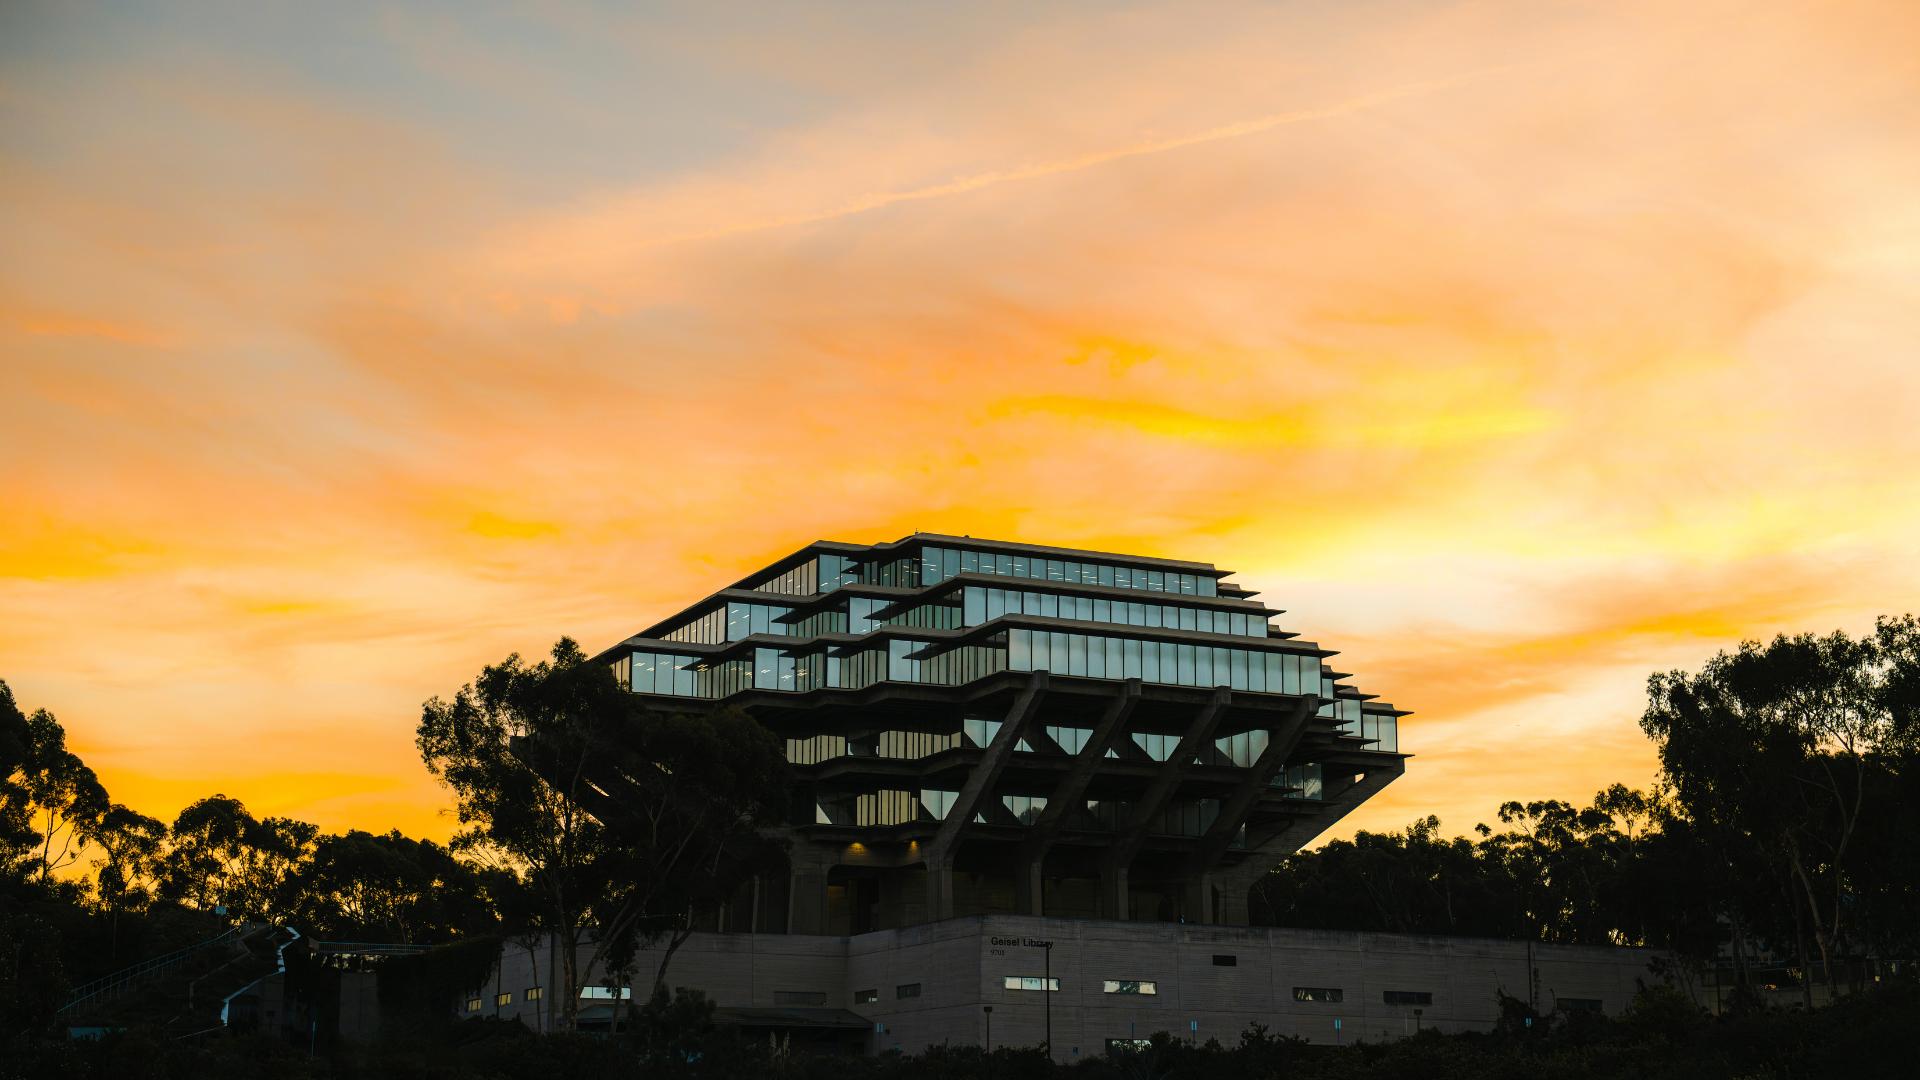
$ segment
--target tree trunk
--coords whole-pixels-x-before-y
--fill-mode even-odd
[[[1805,922],[1801,904],[1796,900],[1793,905],[1795,917],[1795,942],[1802,973],[1802,990],[1804,1007],[1810,1012],[1814,1009],[1811,991],[1813,979],[1807,948]]]
[[[670,932],[668,943],[656,972],[652,993],[656,995],[664,991],[667,969],[677,951],[691,935],[693,920],[689,917],[682,928],[677,928]]]
[[[1811,883],[1800,864],[1797,847],[1790,849],[1793,859],[1792,866],[1797,880],[1802,887],[1807,913],[1812,923],[1815,941],[1820,953],[1827,980],[1829,984],[1830,1002],[1833,994],[1832,985],[1832,963],[1830,942],[1822,919],[1819,912]],[[1806,996],[1807,1007],[1812,1010],[1810,980]],[[1800,926],[1800,905],[1795,903],[1796,927]],[[1804,943],[1802,949],[1804,966]]]
[[[1738,999],[1744,1002],[1750,989],[1750,976],[1746,959],[1743,922],[1736,908],[1732,915],[1732,944]]]
[[[559,1024],[559,1030],[570,1032],[577,1029],[577,1000],[580,987],[578,976],[578,949],[577,932],[570,922],[563,926],[564,939],[560,946],[561,979],[558,988],[561,992]]]

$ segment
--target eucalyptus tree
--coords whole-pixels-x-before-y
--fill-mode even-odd
[[[1711,836],[1767,867],[1791,917],[1791,936],[1804,961],[1809,934],[1831,983],[1835,959],[1848,945],[1859,881],[1860,841],[1878,815],[1903,812],[1899,805],[1875,799],[1887,771],[1909,768],[1920,718],[1920,628],[1910,616],[1879,620],[1874,633],[1856,639],[1846,634],[1779,636],[1769,643],[1745,642],[1735,652],[1717,654],[1696,673],[1674,671],[1652,676],[1642,727],[1658,746],[1661,763],[1685,814]]]
[[[667,958],[690,931],[694,905],[725,894],[785,809],[787,774],[779,740],[743,713],[725,708],[669,713],[653,713],[617,684],[609,667],[591,662],[571,639],[561,639],[546,660],[530,665],[516,654],[486,669],[449,701],[436,698],[425,704],[416,739],[427,768],[453,790],[460,827],[453,847],[512,875],[526,890],[558,951],[559,1027],[573,1028],[579,991],[589,972],[629,964],[637,944],[667,938]]]
[[[312,824],[287,817],[256,818],[238,799],[219,794],[198,800],[181,811],[171,826],[170,843],[158,866],[161,895],[205,909],[223,907],[231,917],[280,921],[295,908],[298,877],[312,855],[319,830]]]
[[[9,687],[0,680],[0,855],[7,871],[51,886],[57,873],[77,863],[109,808],[108,795],[90,767],[67,746],[65,730],[51,712],[39,708],[29,715],[20,710]]]

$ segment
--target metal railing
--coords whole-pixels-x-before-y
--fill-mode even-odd
[[[243,925],[230,928],[223,933],[171,953],[144,961],[82,985],[71,992],[67,1001],[56,1011],[62,1014],[86,1004],[109,999],[140,981],[179,966],[210,948],[239,940],[250,927]]]
[[[284,926],[277,929],[285,930],[290,936],[286,941],[281,943],[275,950],[276,970],[262,975],[229,994],[223,999],[219,1015],[223,1026],[230,1025],[230,1010],[234,1000],[274,975],[284,975],[286,971],[285,954],[288,947],[301,940],[303,936],[291,926]]]

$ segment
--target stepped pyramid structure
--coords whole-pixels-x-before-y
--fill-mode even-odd
[[[1350,685],[1329,650],[1272,624],[1278,614],[1211,564],[917,533],[882,545],[815,542],[598,654],[625,686],[659,710],[737,704],[784,739],[799,791],[790,821],[791,865],[765,873],[722,912],[720,929],[791,934],[857,934],[988,912],[1245,925],[1248,889],[1264,872],[1403,773],[1397,710]],[[604,797],[619,800],[619,777],[605,777]]]

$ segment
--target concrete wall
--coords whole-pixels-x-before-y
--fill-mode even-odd
[[[847,1009],[884,1028],[873,1035],[869,1048],[916,1052],[933,1043],[981,1043],[988,1028],[983,1006],[992,1005],[991,1032],[994,1045],[1032,1045],[1042,1041],[1049,994],[1004,988],[1006,976],[1042,976],[1047,951],[1025,942],[1052,941],[1051,970],[1062,989],[1051,995],[1053,1044],[1060,1059],[1103,1053],[1108,1038],[1147,1037],[1158,1030],[1231,1044],[1252,1023],[1319,1043],[1404,1037],[1418,1025],[1450,1031],[1491,1028],[1497,1017],[1496,990],[1526,998],[1528,953],[1526,943],[1477,939],[988,915],[846,937],[698,933],[675,955],[668,984],[700,989],[722,1006],[790,1009],[807,1003],[796,995],[814,993],[823,1007]],[[1539,945],[1533,949],[1538,1009],[1550,1012],[1559,998],[1597,999],[1610,1015],[1628,1005],[1653,956],[1647,950]],[[490,987],[481,1013],[523,1017],[530,1027],[538,1023],[522,990],[536,984],[524,950],[508,949],[494,986],[513,993],[515,1004],[496,1009]],[[1152,980],[1159,992],[1151,996],[1103,993],[1104,980]],[[1384,1003],[1386,990],[1432,993],[1417,1019],[1411,1006]],[[1338,988],[1340,1003],[1296,1002],[1294,987]],[[654,954],[648,954],[636,981],[642,997],[651,983]],[[901,998],[899,987],[918,983],[919,996]],[[875,990],[876,1001],[855,1003],[857,993]],[[1216,965],[1215,956],[1233,956],[1233,966]],[[537,984],[551,987],[552,975],[544,971]]]

